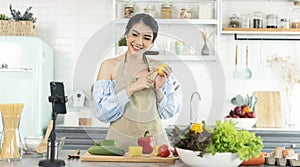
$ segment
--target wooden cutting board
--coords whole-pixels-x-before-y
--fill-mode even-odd
[[[278,128],[282,127],[282,118],[281,107],[280,92],[276,91],[256,91],[252,94],[258,98],[257,104],[255,106],[255,112],[257,119],[256,125],[254,125],[258,128]]]
[[[175,159],[176,158],[172,155],[171,155],[168,157],[162,157],[154,156],[151,154],[143,154],[142,156],[136,157],[129,157],[127,152],[124,156],[111,156],[97,155],[93,155],[87,152],[85,154],[81,156],[81,161],[85,161],[104,162],[140,162],[163,163],[173,163]]]

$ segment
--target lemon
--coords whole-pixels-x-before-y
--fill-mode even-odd
[[[196,123],[192,124],[192,125],[190,129],[196,133],[194,134],[199,133],[203,132],[202,125],[199,123]]]
[[[163,68],[167,66],[166,64],[162,64],[157,68],[157,72],[159,75],[163,75]]]

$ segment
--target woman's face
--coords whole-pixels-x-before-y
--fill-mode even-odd
[[[153,40],[153,33],[152,29],[148,26],[142,23],[137,23],[132,26],[127,35],[127,42],[128,50],[128,54],[131,54],[136,55],[144,53],[151,45]]]

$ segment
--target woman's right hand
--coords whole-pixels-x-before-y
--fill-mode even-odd
[[[140,77],[134,82],[128,85],[127,89],[126,90],[127,93],[129,97],[136,92],[144,89],[148,89],[153,85],[154,81],[155,80],[151,79],[150,75],[154,73],[155,72],[157,71],[154,70],[152,70],[148,72],[144,75]]]

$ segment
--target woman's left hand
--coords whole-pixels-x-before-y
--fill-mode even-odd
[[[157,74],[155,78],[155,89],[162,89],[163,85],[167,82],[168,78],[171,74],[172,72],[172,68],[170,66],[166,65],[162,68],[161,67],[162,73],[161,75]]]

